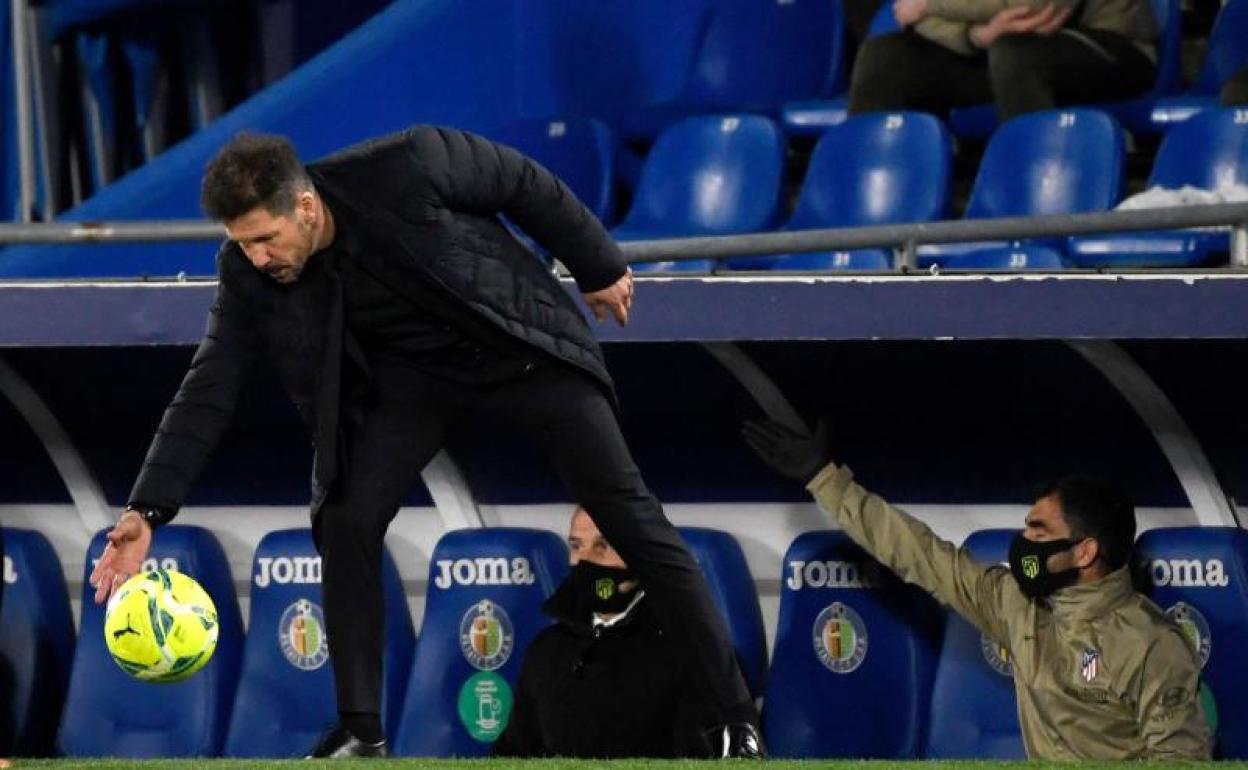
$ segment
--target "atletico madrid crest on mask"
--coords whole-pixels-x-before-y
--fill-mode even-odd
[[[1091,648],[1086,648],[1082,656],[1081,671],[1081,675],[1085,682],[1090,682],[1094,680],[1098,674],[1101,655],[1099,651]]]

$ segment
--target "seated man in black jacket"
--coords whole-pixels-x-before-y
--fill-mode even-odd
[[[568,540],[573,570],[542,608],[558,621],[538,635],[525,654],[509,724],[492,749],[495,756],[652,757],[705,757],[709,748],[702,732],[709,727],[707,693],[691,679],[690,649],[663,632],[640,582],[599,530],[584,507],[573,513]]]

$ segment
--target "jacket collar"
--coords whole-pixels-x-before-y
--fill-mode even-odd
[[[1135,593],[1127,567],[1123,567],[1098,580],[1090,583],[1073,585],[1055,592],[1049,599],[1050,605],[1055,616],[1065,619],[1084,619],[1104,615],[1132,597]]]

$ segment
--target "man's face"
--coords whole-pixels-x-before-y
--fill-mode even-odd
[[[578,508],[571,521],[568,542],[571,566],[575,566],[582,560],[607,567],[626,568],[626,563],[608,542],[586,511],[582,508]]]
[[[289,284],[297,280],[315,249],[315,235],[311,210],[312,196],[307,193],[301,195],[295,207],[287,214],[275,215],[263,206],[257,207],[240,216],[225,222],[227,236],[238,244],[254,267],[280,283]]]
[[[1027,515],[1024,526],[1023,537],[1036,542],[1044,542],[1072,538],[1072,531],[1065,518],[1057,494],[1050,494],[1036,502]],[[1048,570],[1056,572],[1078,567],[1085,567],[1095,560],[1097,546],[1095,540],[1077,539],[1072,548],[1050,556],[1048,562]]]

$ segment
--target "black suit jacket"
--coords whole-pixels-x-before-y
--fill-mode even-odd
[[[583,293],[605,288],[625,274],[624,256],[600,223],[559,180],[535,162],[512,149],[456,129],[422,126],[357,145],[307,167],[336,224],[355,239],[361,266],[414,302],[431,291],[440,293],[454,307],[486,321],[517,340],[587,373],[611,395],[612,385],[598,345],[579,308],[546,266],[506,230],[498,215],[505,215],[569,268]],[[219,287],[205,334],[180,387],[166,411],[130,497],[131,502],[176,511],[230,421],[241,388],[256,361],[265,358],[274,365],[301,414],[314,429],[318,455],[313,504],[333,480],[337,467],[338,413],[341,409],[342,319],[340,294],[306,285],[281,286],[254,268],[235,243],[225,242],[217,254]]]

